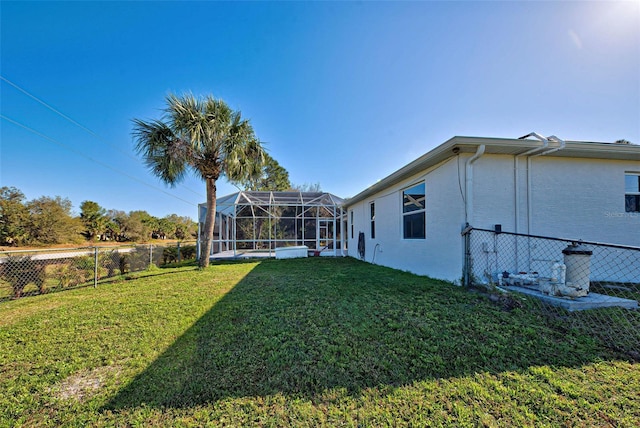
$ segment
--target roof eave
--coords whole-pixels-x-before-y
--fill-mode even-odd
[[[483,144],[495,148],[511,148],[515,149],[511,155],[516,155],[524,153],[532,148],[541,147],[543,143],[537,140],[455,136],[445,142],[354,196],[345,200],[343,206],[348,207],[363,200],[388,187],[397,184],[426,169],[444,161],[456,155],[454,148],[460,149],[457,153],[474,153],[476,147]],[[567,141],[564,150],[555,152],[553,156],[564,156],[626,160],[640,160],[640,146],[609,143]],[[559,144],[554,142],[550,148]]]

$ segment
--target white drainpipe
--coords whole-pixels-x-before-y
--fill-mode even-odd
[[[530,156],[547,148],[550,140],[534,132],[533,132],[519,138],[521,139],[525,139],[532,136],[543,142],[542,146],[533,148],[514,157],[514,190],[515,204],[514,208],[515,220],[515,233],[519,233],[520,212],[519,205],[520,199],[519,158],[526,156],[528,161],[527,166],[527,234],[530,230],[531,207],[530,198]],[[518,253],[519,247],[518,241],[516,236],[515,256],[516,264],[516,270],[519,270],[519,257]],[[527,246],[530,254],[530,247],[528,244]],[[530,255],[529,253],[528,260],[530,261]]]
[[[470,158],[466,161],[465,168],[465,182],[466,186],[465,195],[465,222],[468,226],[473,219],[473,170],[472,166],[474,162],[484,154],[486,148],[484,144],[478,146],[476,153]]]
[[[548,140],[560,143],[559,147],[549,149],[541,153],[535,155],[530,157],[534,157],[544,155],[558,151],[562,150],[566,147],[566,142],[563,140],[553,135],[549,137],[548,136]]]
[[[519,232],[519,163],[518,161],[520,157],[527,156],[527,185],[526,189],[527,195],[527,234],[531,234],[532,212],[532,193],[531,184],[532,178],[531,169],[532,167],[531,158],[548,154],[561,150],[565,147],[566,142],[555,136],[544,137],[534,132],[520,138],[522,139],[533,136],[542,141],[544,145],[534,148],[514,157],[515,193],[515,233]],[[550,141],[559,142],[561,146],[554,148],[548,148]],[[516,267],[518,258],[518,247],[516,244]],[[531,258],[530,253],[528,259],[530,263]],[[530,246],[527,247],[530,252]]]
[[[561,150],[565,147],[566,143],[562,140],[555,136],[550,136],[547,140],[547,147],[549,141],[559,142],[560,146],[555,148],[551,148],[532,155],[528,156],[527,161],[528,162],[527,169],[527,233],[531,235],[531,222],[532,214],[531,216],[532,206],[532,195],[531,182],[532,178],[531,169],[531,158],[545,155]]]
[[[543,145],[529,150],[514,157],[514,168],[515,202],[515,232],[519,233],[519,201],[520,197],[519,186],[519,157],[529,156],[535,153],[547,149],[550,140],[534,132],[533,132],[525,136],[519,138],[524,139],[530,136],[533,136],[542,141]],[[530,181],[529,168],[530,164],[528,161],[527,170],[527,198],[528,213],[530,213],[529,206],[530,208],[529,197],[529,185]]]

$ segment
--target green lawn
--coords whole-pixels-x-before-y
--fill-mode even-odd
[[[524,304],[510,311],[482,296],[448,284],[348,259],[312,258],[308,259],[219,264],[201,272],[192,267],[152,270],[134,279],[0,303],[0,426],[375,426],[639,426],[640,422],[640,365],[619,358],[593,339],[558,326],[550,327]]]

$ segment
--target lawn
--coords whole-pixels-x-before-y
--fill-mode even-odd
[[[546,324],[525,302],[507,307],[478,294],[445,283],[349,259],[312,258],[307,259],[217,264],[201,272],[192,267],[152,270],[94,288],[83,288],[0,303],[0,426],[533,426],[638,426],[640,422],[640,365],[621,359],[591,337]]]

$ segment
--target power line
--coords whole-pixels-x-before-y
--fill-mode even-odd
[[[1,75],[0,74],[0,79],[4,81],[19,91],[52,111],[88,133],[108,146],[133,160],[137,162],[140,160],[112,144],[90,129],[84,126],[70,117],[61,112],[42,100]],[[181,184],[182,188],[200,197],[205,197],[200,193],[195,191]]]
[[[186,200],[172,194],[160,188],[145,182],[133,176],[114,168],[107,164],[97,160],[81,152],[76,149],[65,144],[34,129],[28,126],[14,120],[0,113],[0,118],[1,118],[38,136],[62,147],[82,157],[111,170],[128,178],[153,189],[161,192],[169,196],[193,206],[197,206],[198,205]]]

